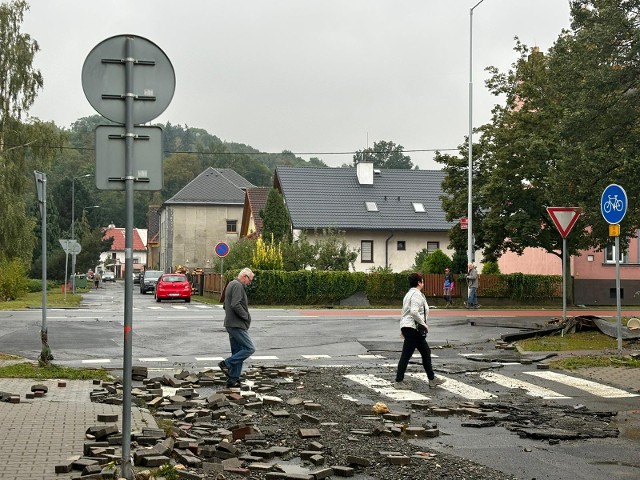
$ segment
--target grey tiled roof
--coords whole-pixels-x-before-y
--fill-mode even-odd
[[[442,171],[422,170],[381,170],[374,175],[373,185],[362,185],[358,184],[356,168],[314,168],[280,166],[276,167],[276,182],[283,194],[295,229],[332,228],[344,230],[392,230],[443,231],[449,230],[455,223],[446,221],[440,198],[442,191],[441,185],[445,175]],[[376,202],[378,212],[368,212],[364,202]],[[417,202],[424,204],[425,212],[415,212],[412,203]]]
[[[209,167],[184,187],[171,198],[164,203],[167,204],[234,204],[243,205],[245,196],[244,189],[254,187],[254,185],[233,170],[224,168],[216,169]]]

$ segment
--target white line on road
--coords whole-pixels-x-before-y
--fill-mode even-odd
[[[223,357],[195,357],[195,360],[198,361],[219,361],[223,360]]]
[[[357,356],[359,357],[357,358],[366,359],[384,359],[385,357],[381,355],[373,354],[362,354]]]
[[[310,360],[314,360],[331,358],[331,356],[327,355],[319,354],[321,355],[300,355],[304,358]]]
[[[451,378],[447,378],[445,383],[439,386],[441,388],[455,394],[470,400],[484,400],[497,397],[496,396],[483,390],[466,384]],[[408,376],[419,379],[427,383],[429,381],[426,373],[409,373]],[[446,378],[444,377],[439,375],[438,378]]]
[[[413,391],[395,389],[392,383],[387,380],[376,377],[372,375],[363,374],[359,375],[345,375],[345,378],[349,379],[366,387],[376,392],[386,396],[394,400],[401,401],[430,400],[430,398]]]
[[[253,360],[276,360],[279,358],[276,356],[251,356],[250,358]]]
[[[569,398],[551,390],[526,382],[522,381],[499,374],[491,372],[484,372],[479,374],[480,377],[487,380],[511,389],[524,389],[526,394],[530,396],[539,397],[546,399],[565,399]]]
[[[109,363],[112,361],[109,359],[92,359],[88,360],[82,360],[82,363],[85,364],[105,363]]]
[[[579,389],[596,396],[607,398],[628,398],[638,396],[637,394],[633,394],[620,389],[601,384],[596,382],[548,371],[532,371],[530,372],[523,372],[526,374],[561,383]]]
[[[168,359],[163,357],[149,357],[147,358],[139,358],[138,360],[141,362],[168,362]]]

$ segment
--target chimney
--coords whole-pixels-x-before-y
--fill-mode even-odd
[[[373,185],[373,179],[374,175],[373,162],[361,162],[356,165],[357,171],[357,177],[359,185]]]

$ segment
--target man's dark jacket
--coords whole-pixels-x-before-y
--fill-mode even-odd
[[[224,304],[225,315],[224,324],[225,327],[238,328],[248,330],[251,322],[251,316],[248,310],[248,299],[244,285],[239,280],[235,279],[228,283],[225,289]]]

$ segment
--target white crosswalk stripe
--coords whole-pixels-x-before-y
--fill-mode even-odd
[[[478,374],[481,378],[511,389],[523,389],[527,395],[535,397],[540,397],[544,399],[565,399],[570,398],[546,388],[516,379],[492,372],[482,372]]]
[[[485,400],[497,397],[494,395],[481,389],[468,385],[463,382],[447,377],[446,382],[438,387],[448,391],[453,394],[463,397],[470,400]],[[429,382],[426,373],[409,373],[408,376],[419,379],[427,383]],[[439,375],[440,378],[446,378],[440,375]]]
[[[392,383],[387,380],[368,374],[354,374],[352,375],[345,375],[345,377],[391,399],[399,401],[403,401],[430,400],[430,398],[416,392],[408,390],[403,390],[395,389]]]
[[[549,371],[533,371],[529,372],[523,372],[526,374],[564,384],[582,390],[599,397],[608,398],[627,398],[636,397],[640,395],[630,393],[623,390],[612,387],[595,382],[567,375]]]

